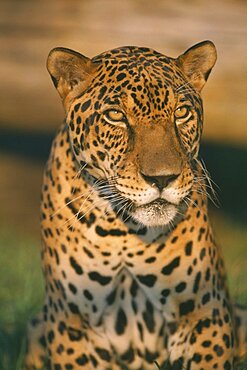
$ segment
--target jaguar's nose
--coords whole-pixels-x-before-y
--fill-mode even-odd
[[[179,175],[180,174],[175,174],[159,176],[148,176],[142,173],[141,175],[145,180],[145,181],[151,185],[155,186],[161,191],[171,183],[177,179]]]

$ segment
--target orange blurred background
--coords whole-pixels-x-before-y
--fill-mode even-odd
[[[90,57],[108,49],[124,45],[134,45],[151,47],[167,55],[175,57],[197,42],[208,39],[214,42],[218,51],[218,61],[203,92],[205,111],[204,139],[206,143],[203,150],[210,170],[222,189],[219,193],[220,200],[227,211],[246,216],[246,190],[247,186],[246,161],[247,127],[246,123],[247,73],[246,61],[247,57],[247,2],[238,0],[183,0],[168,1],[162,0],[72,0],[35,0],[11,0],[0,2],[0,40],[1,44],[0,63],[0,220],[1,226],[32,233],[38,233],[39,225],[39,195],[42,178],[42,169],[49,152],[51,140],[57,128],[63,119],[63,110],[58,95],[51,82],[45,67],[47,54],[53,47],[62,46],[74,49]]]

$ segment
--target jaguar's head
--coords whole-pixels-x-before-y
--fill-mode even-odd
[[[165,225],[172,221],[181,211],[183,205],[188,201],[195,182],[194,163],[198,155],[203,119],[203,111],[200,93],[216,60],[216,52],[214,44],[208,40],[194,46],[175,59],[163,55],[151,49],[138,47],[123,47],[109,51],[91,59],[71,50],[63,48],[55,48],[49,54],[47,66],[53,81],[62,99],[66,112],[71,144],[76,159],[80,165],[87,164],[86,170],[94,177],[99,184],[104,183],[105,195],[115,206],[124,210],[139,222],[147,226]]]

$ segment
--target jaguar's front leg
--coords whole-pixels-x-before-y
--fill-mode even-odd
[[[45,369],[54,370],[63,370],[78,369],[93,370],[97,368],[99,370],[108,370],[113,369],[112,364],[112,351],[108,342],[99,330],[94,330],[90,325],[86,316],[82,316],[77,312],[73,312],[77,309],[75,305],[70,305],[69,309],[73,311],[68,315],[67,307],[63,307],[64,312],[59,309],[59,301],[58,301],[56,313],[53,310],[54,304],[49,307],[45,307],[45,335],[47,354],[47,364]]]
[[[169,338],[168,344],[169,360],[169,364],[172,370],[211,370],[215,369],[220,370],[233,370],[234,341],[230,314],[226,310],[222,310],[215,308],[210,316],[201,315],[201,318],[196,320],[188,319],[183,321]]]

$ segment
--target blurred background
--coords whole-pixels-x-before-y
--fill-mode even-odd
[[[62,106],[45,67],[48,53],[53,47],[62,46],[74,49],[90,57],[114,47],[126,45],[148,46],[175,58],[195,43],[208,39],[214,42],[218,51],[218,61],[203,92],[205,115],[204,133],[201,154],[218,188],[219,207],[211,206],[211,213],[217,237],[223,248],[230,277],[230,284],[233,296],[247,304],[246,284],[247,242],[246,222],[247,218],[247,135],[246,112],[247,86],[247,2],[243,0],[151,0],[42,0],[1,0],[0,5],[0,145],[0,257],[0,368],[16,368],[13,361],[19,358],[20,347],[19,343],[27,317],[40,303],[43,290],[39,259],[39,201],[43,167],[48,156],[52,138],[64,117]]]

